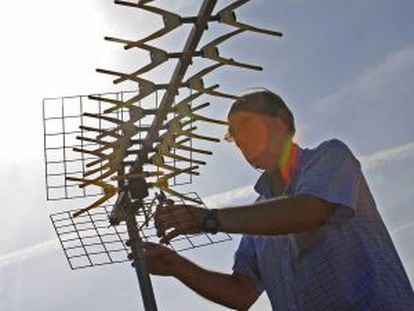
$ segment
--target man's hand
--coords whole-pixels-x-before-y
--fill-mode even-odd
[[[142,250],[148,272],[155,275],[168,276],[173,276],[204,297],[208,299],[237,310],[247,310],[252,303],[258,298],[258,294],[253,285],[253,282],[246,276],[234,272],[232,275],[214,272],[206,270],[196,265],[167,247],[153,243],[137,241]],[[131,253],[128,257],[132,261],[133,257]],[[126,245],[131,246],[130,241]]]
[[[143,254],[146,266],[148,272],[155,275],[168,276],[174,276],[176,277],[179,273],[181,268],[183,268],[185,264],[185,259],[170,248],[155,243],[145,242],[138,242]],[[128,256],[128,259],[132,260],[135,258],[131,252]],[[129,245],[131,243],[126,243]],[[134,266],[134,263],[131,264]]]
[[[160,242],[167,244],[175,237],[181,234],[194,234],[203,232],[202,227],[203,220],[207,212],[207,209],[188,205],[175,205],[172,200],[165,200],[167,201],[157,207],[154,217],[155,225],[158,237],[161,237]]]

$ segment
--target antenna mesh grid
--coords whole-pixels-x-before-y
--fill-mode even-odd
[[[101,205],[103,206],[87,212],[77,217],[72,217],[75,210],[57,213],[49,215],[71,269],[76,269],[124,262],[128,261],[127,256],[128,252],[128,248],[125,243],[128,239],[128,235],[125,223],[115,226],[109,226],[108,218],[112,209],[113,205]],[[223,233],[218,233],[214,235],[202,233],[193,235],[181,235],[170,241],[169,247],[178,252],[231,240],[230,235]],[[144,216],[137,216],[138,227],[140,228],[140,235],[143,241],[158,243],[158,240],[154,224],[151,220],[148,225],[143,225],[144,221]],[[145,209],[153,212],[156,205],[151,202],[145,202]],[[185,194],[201,201],[200,197],[195,192]],[[185,204],[184,201],[176,201],[177,204]],[[204,204],[202,207],[206,208]]]

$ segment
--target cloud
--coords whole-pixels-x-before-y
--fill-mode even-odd
[[[244,187],[239,187],[225,192],[209,196],[203,199],[204,203],[210,208],[218,208],[226,206],[233,205],[238,203],[252,201],[255,195],[256,195],[252,186],[242,186]]]
[[[414,43],[391,52],[375,65],[367,68],[349,82],[344,82],[342,87],[331,94],[311,103],[305,110],[305,115],[301,117],[306,120],[303,127],[299,129],[301,134],[300,138],[311,144],[326,138],[337,137],[352,142],[354,149],[360,152],[368,153],[385,145],[391,146],[397,143],[412,140],[414,131],[414,124],[411,119],[414,109],[412,103],[414,92],[412,86],[414,82]]]
[[[57,239],[51,239],[27,248],[22,249],[8,254],[0,257],[0,269],[1,269],[19,262],[25,261],[32,258],[59,248],[59,244]]]
[[[399,227],[398,227],[392,231],[393,236],[394,235],[397,235],[403,232],[408,229],[413,228],[414,225],[414,221],[413,221],[403,225]]]
[[[316,107],[320,109],[329,109],[341,110],[346,106],[353,104],[355,99],[363,99],[368,97],[380,99],[389,88],[398,87],[397,81],[402,80],[408,80],[414,67],[414,44],[412,44],[390,53],[385,57],[383,61],[375,66],[369,68],[363,72],[347,85],[342,88],[338,91],[330,95],[323,98],[316,103]]]
[[[384,149],[376,152],[369,155],[359,157],[363,167],[366,169],[373,169],[377,167],[386,163],[401,160],[410,156],[414,156],[414,142],[411,142],[404,144],[387,149]]]

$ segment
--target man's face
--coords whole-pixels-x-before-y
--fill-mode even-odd
[[[229,131],[237,146],[241,151],[246,160],[254,167],[268,171],[271,171],[277,168],[279,162],[279,158],[285,141],[288,136],[287,127],[284,121],[278,116],[274,117],[255,113],[247,111],[241,111],[230,114],[229,118]]]

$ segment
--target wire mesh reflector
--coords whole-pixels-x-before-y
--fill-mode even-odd
[[[57,213],[50,215],[50,217],[71,269],[77,269],[89,267],[125,262],[127,261],[128,248],[125,243],[128,238],[126,226],[124,223],[117,226],[109,226],[108,218],[112,209],[112,205],[104,205],[96,209],[90,211],[77,217],[72,217],[75,210]],[[214,235],[202,233],[193,235],[182,235],[171,240],[169,246],[173,249],[178,252],[231,240],[231,237],[225,233],[218,233]],[[138,227],[140,228],[140,235],[143,241],[158,243],[158,239],[153,222],[145,225],[143,216],[137,216]],[[187,196],[200,200],[199,196],[195,193],[188,193]],[[152,204],[147,201],[148,209],[153,210],[156,206],[149,206]],[[176,200],[176,204],[185,204],[185,202]]]
[[[50,98],[43,100],[44,151],[45,163],[45,173],[47,196],[47,200],[54,200],[78,198],[93,196],[103,194],[99,188],[86,188],[80,189],[76,183],[65,179],[68,177],[75,177],[85,173],[85,163],[94,159],[91,156],[80,152],[75,152],[72,148],[97,148],[102,147],[98,144],[86,142],[78,138],[88,136],[92,131],[81,127],[94,128],[98,130],[109,129],[110,125],[99,120],[95,120],[83,116],[85,112],[97,114],[102,114],[105,104],[96,100],[92,100],[87,96],[72,96],[68,97]],[[118,93],[106,93],[107,96],[111,96],[115,99],[120,99],[134,92],[120,92]],[[121,110],[110,116],[124,121],[128,114]]]
[[[102,195],[102,189],[98,187],[78,187],[79,183],[75,181],[67,180],[67,178],[84,176],[93,169],[95,174],[85,178],[95,178],[103,174],[108,170],[102,161],[100,165],[89,168],[87,164],[96,160],[95,156],[87,152],[78,152],[73,149],[82,150],[100,150],[104,146],[87,138],[93,138],[99,133],[113,130],[116,126],[112,123],[99,118],[92,118],[84,115],[89,114],[108,117],[125,122],[130,118],[129,112],[126,108],[117,110],[111,113],[104,113],[105,109],[112,107],[110,104],[81,95],[65,97],[43,99],[44,154],[45,164],[45,175],[47,199],[52,201],[66,199],[83,198]],[[153,120],[154,116],[148,115],[133,124],[139,129],[137,134],[132,138],[138,141],[143,141]],[[137,91],[126,91],[92,95],[96,97],[103,97],[122,101],[136,95]],[[136,104],[139,108],[158,110],[158,91]],[[171,186],[188,184],[192,182],[192,174],[184,174],[185,176],[174,177],[170,182]],[[164,163],[178,169],[187,167],[189,163],[169,157]],[[135,152],[141,147],[140,143],[136,143],[129,149],[130,155],[124,158],[125,163],[135,160]],[[184,157],[192,161],[192,151],[178,151],[172,147],[172,155]],[[191,137],[184,145],[191,149],[192,145]],[[102,181],[110,182],[107,178]],[[174,118],[175,114],[168,118]]]

